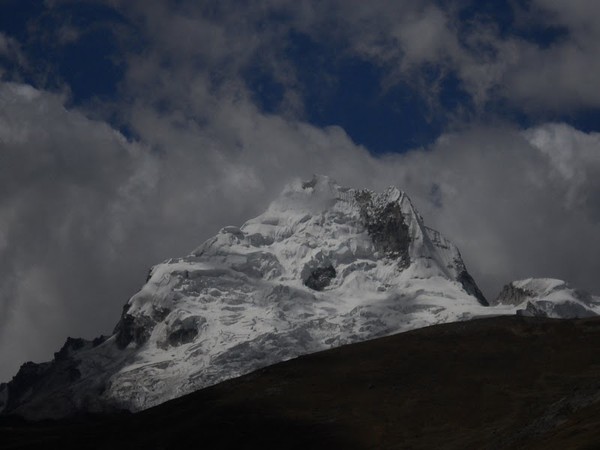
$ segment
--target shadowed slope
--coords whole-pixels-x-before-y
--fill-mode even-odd
[[[53,362],[26,365],[8,384],[0,384],[0,414],[17,414],[29,419],[59,418],[84,413],[106,413],[122,409],[139,411],[214,384],[301,355],[426,326],[484,316],[516,313],[514,304],[490,308],[466,270],[458,249],[440,233],[427,227],[406,194],[393,186],[380,193],[342,187],[326,176],[315,176],[310,182],[292,181],[263,214],[238,227],[228,225],[186,257],[171,259],[153,267],[143,288],[128,301],[112,336],[94,343],[76,339],[67,342]]]
[[[301,357],[214,386],[139,413],[30,424],[8,418],[2,418],[0,430],[3,448],[33,448],[51,445],[66,448],[180,448],[184,446],[215,448],[405,448],[491,449],[514,448],[594,448],[582,445],[600,444],[600,402],[600,319],[584,319],[571,321],[518,317],[498,317],[489,319],[436,326]]]

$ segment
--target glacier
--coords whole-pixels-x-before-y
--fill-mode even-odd
[[[573,288],[566,281],[550,278],[528,278],[528,279],[513,281],[504,287],[494,303],[500,305],[514,304],[518,315],[568,319],[575,318],[592,317],[600,314],[600,297],[592,295],[585,291]]]
[[[467,270],[458,249],[439,232],[427,227],[407,195],[394,186],[381,193],[343,187],[326,176],[314,176],[310,181],[294,180],[264,213],[239,227],[227,226],[187,256],[166,261],[151,268],[146,284],[127,302],[112,335],[91,341],[69,338],[51,363],[25,363],[11,382],[0,386],[0,411],[32,418],[61,417],[83,411],[97,412],[121,409],[138,411],[219,382],[296,356],[430,325],[496,315],[515,314],[573,317],[598,314],[598,298],[570,289],[566,284],[529,280],[510,283],[490,306]]]

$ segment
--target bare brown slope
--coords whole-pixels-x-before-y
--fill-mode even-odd
[[[4,418],[0,424],[1,447],[6,448],[34,448],[50,445],[54,448],[301,448],[493,449],[534,448],[538,449],[600,448],[600,319],[565,321],[517,317],[499,317],[490,319],[436,326],[297,358],[183,397],[138,414],[30,424]]]

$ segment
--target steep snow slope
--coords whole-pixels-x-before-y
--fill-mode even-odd
[[[584,291],[573,289],[569,284],[561,280],[548,278],[528,279],[514,281],[505,286],[494,303],[498,305],[516,305],[517,313],[523,315],[556,318],[565,318],[588,317],[600,314],[600,297],[593,296]]]
[[[457,249],[437,232],[426,228],[407,196],[394,187],[381,194],[341,188],[326,177],[317,177],[307,183],[296,182],[289,186],[264,214],[239,227],[226,227],[186,258],[169,261],[153,268],[149,282],[129,303],[115,338],[121,346],[141,346],[136,363],[122,370],[111,378],[107,395],[132,409],[143,408],[192,390],[297,355],[408,329],[487,313],[478,300],[464,289],[479,293],[474,283],[460,282],[470,280]]]
[[[438,232],[426,227],[407,196],[395,187],[380,193],[341,187],[326,177],[318,176],[307,182],[293,181],[265,213],[239,227],[226,227],[188,256],[167,261],[152,268],[146,284],[124,307],[122,317],[111,337],[90,342],[71,338],[51,363],[25,365],[10,383],[0,388],[0,409],[31,417],[58,417],[81,410],[96,411],[114,408],[143,409],[197,389],[302,354],[429,325],[487,315],[514,314],[517,308],[512,304],[490,307],[466,269],[457,248]]]

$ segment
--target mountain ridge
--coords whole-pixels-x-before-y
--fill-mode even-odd
[[[382,193],[342,187],[326,176],[314,176],[311,181],[294,180],[264,213],[240,226],[227,226],[187,256],[168,260],[151,268],[147,282],[124,306],[122,316],[111,336],[94,342],[68,341],[52,363],[26,364],[10,383],[0,386],[0,410],[33,418],[65,416],[81,410],[94,412],[116,409],[141,410],[198,389],[300,355],[429,325],[492,315],[516,314],[521,305],[497,303],[491,308],[464,265],[459,250],[440,233],[427,226],[406,194],[393,186]],[[545,299],[527,298],[533,306]],[[594,312],[595,303],[585,310]]]
[[[36,448],[193,448],[201,444],[209,448],[321,448],[502,449],[538,449],[595,448],[600,441],[599,355],[597,349],[600,344],[600,318],[561,320],[536,317],[504,316],[432,326],[301,356],[201,390],[134,414],[124,413],[79,416],[61,420],[29,422],[13,417],[0,417],[0,432],[3,448],[19,449]]]

